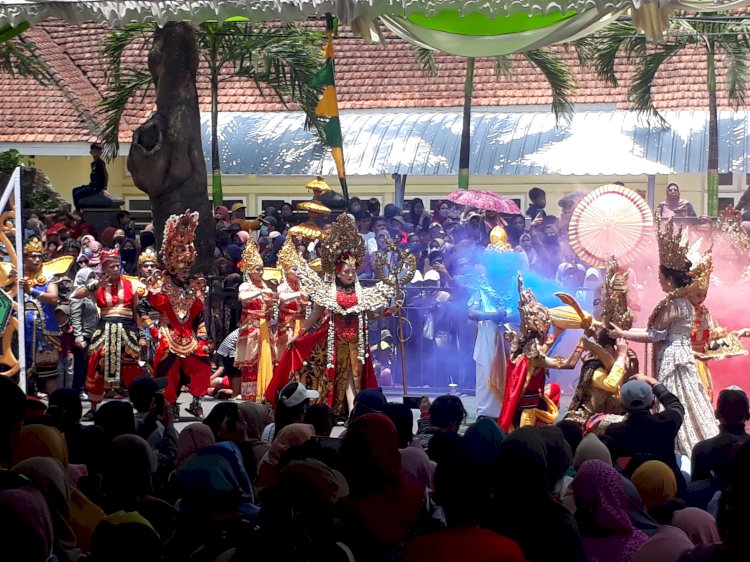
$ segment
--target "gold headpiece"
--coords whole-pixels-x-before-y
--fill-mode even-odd
[[[285,273],[297,265],[300,259],[301,259],[290,235],[285,240],[277,255],[277,266]]]
[[[138,267],[140,267],[147,263],[151,263],[158,264],[158,257],[156,253],[153,248],[149,247],[144,250],[140,255],[138,259]]]
[[[490,233],[490,248],[500,252],[505,252],[513,250],[507,239],[507,233],[503,227],[498,225],[493,228]]]
[[[246,274],[248,274],[257,267],[263,267],[263,260],[256,244],[253,240],[248,240],[243,251],[242,256],[240,269]]]
[[[625,272],[619,272],[616,258],[613,255],[608,261],[606,265],[606,278],[604,283],[602,299],[602,323],[608,327],[614,324],[623,329],[628,330],[632,328],[633,320],[633,315],[627,304],[628,280],[629,274]]]
[[[693,280],[692,287],[702,290],[708,290],[713,267],[712,260],[712,247],[697,261],[697,263],[690,271],[690,275]]]
[[[742,220],[740,212],[729,206],[720,212],[720,217],[718,223],[719,229],[728,239],[730,243],[738,249],[746,252],[750,252],[750,236],[741,225]]]
[[[313,223],[309,222],[306,222],[301,224],[293,226],[289,229],[288,234],[290,236],[300,236],[309,240],[322,239],[323,237],[323,233],[319,227]]]
[[[331,235],[321,245],[320,254],[323,271],[327,273],[334,273],[336,266],[340,263],[346,263],[358,267],[364,257],[364,242],[357,230],[354,218],[349,213],[342,213],[333,224]]]
[[[687,236],[687,232],[681,225],[675,234],[673,219],[671,217],[664,225],[658,217],[657,219],[658,227],[657,234],[660,264],[664,267],[684,273],[688,273],[691,267],[691,263],[688,257],[689,248]]]
[[[311,200],[313,201],[303,202],[296,205],[296,209],[298,210],[307,212],[311,214],[331,214],[331,209],[316,200]]]
[[[23,252],[25,255],[38,254],[44,254],[44,246],[41,240],[37,237],[33,237],[27,241],[23,248]]]
[[[304,187],[311,190],[317,194],[331,191],[331,189],[321,176],[317,176],[316,179],[309,182]]]
[[[181,269],[191,269],[195,261],[197,253],[194,245],[195,233],[199,219],[199,213],[188,210],[180,215],[171,215],[166,221],[162,246],[160,252],[162,260],[168,272],[174,273]]]
[[[518,287],[519,297],[518,308],[521,320],[520,325],[520,333],[522,339],[535,338],[542,344],[546,339],[552,322],[549,311],[545,306],[538,302],[533,292],[529,289],[524,289],[523,279],[520,273],[518,275]]]

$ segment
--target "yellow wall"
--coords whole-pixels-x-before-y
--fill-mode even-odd
[[[558,200],[566,194],[577,189],[588,191],[604,184],[622,180],[629,188],[647,190],[648,176],[572,176],[546,175],[542,176],[487,176],[471,178],[471,188],[486,189],[509,195],[520,194],[525,196],[531,187],[538,186],[547,192],[549,213],[556,214]],[[257,213],[259,198],[305,198],[311,194],[303,187],[311,178],[307,176],[283,176],[229,175],[223,177],[224,193],[227,198],[241,196],[246,198],[248,206],[247,213],[251,216]],[[89,176],[90,157],[37,156],[35,160],[36,166],[46,172],[56,190],[67,200],[72,201],[71,192],[73,187],[87,183]],[[680,185],[683,197],[692,202],[699,214],[703,208],[705,176],[698,174],[657,175],[655,186],[655,204],[664,199],[668,182],[675,182]],[[380,196],[384,204],[394,201],[394,181],[389,176],[354,176],[347,179],[351,194],[363,197]],[[406,188],[406,197],[447,195],[456,189],[456,178],[449,176],[408,176]],[[108,163],[109,179],[109,191],[116,196],[144,198],[145,194],[135,187],[130,176],[126,172],[126,157],[120,157]],[[334,177],[326,179],[334,189],[338,189],[338,180]]]

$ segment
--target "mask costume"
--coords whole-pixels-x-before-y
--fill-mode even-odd
[[[276,330],[276,349],[277,357],[280,357],[287,348],[290,342],[299,332],[307,315],[309,302],[306,296],[302,293],[297,268],[297,262],[301,259],[295,248],[291,237],[287,237],[277,256],[277,266],[281,271],[283,281],[277,289],[279,296],[279,309],[278,322]]]
[[[274,351],[270,327],[271,321],[278,313],[273,299],[274,293],[261,277],[256,282],[252,278],[253,272],[258,268],[263,269],[263,261],[254,242],[250,239],[245,246],[242,258],[241,267],[246,280],[239,286],[239,296],[242,306],[239,337],[237,345],[237,355],[235,365],[241,370],[241,394],[243,400],[261,402],[266,388],[271,380],[273,372]]]
[[[196,259],[194,240],[199,218],[198,212],[187,212],[183,214],[170,216],[166,223],[161,251],[162,261],[165,267],[164,271],[157,270],[150,278],[148,284],[148,303],[160,314],[159,339],[155,353],[153,370],[155,377],[166,377],[168,381],[164,394],[166,401],[179,413],[175,405],[181,384],[181,373],[189,377],[189,389],[194,399],[186,411],[200,419],[203,415],[201,400],[206,393],[210,382],[211,371],[206,345],[207,336],[203,316],[206,283],[203,278],[192,278],[181,281],[178,276],[191,269]]]
[[[315,305],[315,309],[306,323],[320,318],[320,327],[309,333],[301,329],[301,335],[281,358],[274,372],[274,380],[266,392],[266,398],[274,403],[276,390],[290,381],[301,381],[307,388],[317,390],[337,416],[345,415],[355,394],[362,389],[377,387],[367,339],[367,316],[387,306],[394,295],[394,290],[382,281],[369,288],[361,287],[355,273],[364,258],[364,241],[358,234],[353,216],[343,213],[334,224],[331,235],[325,239],[320,249],[322,269],[326,276],[324,281],[300,258],[298,265],[302,291]],[[344,269],[355,272],[351,284],[343,283]]]

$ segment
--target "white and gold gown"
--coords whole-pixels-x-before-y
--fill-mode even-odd
[[[671,300],[658,311],[652,325],[647,331],[653,343],[656,378],[681,401],[685,410],[685,417],[678,434],[677,451],[690,457],[694,445],[717,434],[719,430],[711,402],[698,374],[690,337],[694,314],[694,308],[685,297],[677,297]]]

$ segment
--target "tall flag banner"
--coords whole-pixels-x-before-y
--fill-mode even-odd
[[[333,41],[338,22],[329,12],[326,16],[326,25],[327,41],[324,53],[325,61],[323,66],[312,82],[314,86],[320,86],[324,88],[323,94],[316,107],[316,115],[325,118],[327,122],[323,129],[325,144],[330,147],[332,156],[336,165],[339,181],[344,197],[348,204],[349,197],[344,162],[343,143],[335,85],[335,70]]]

